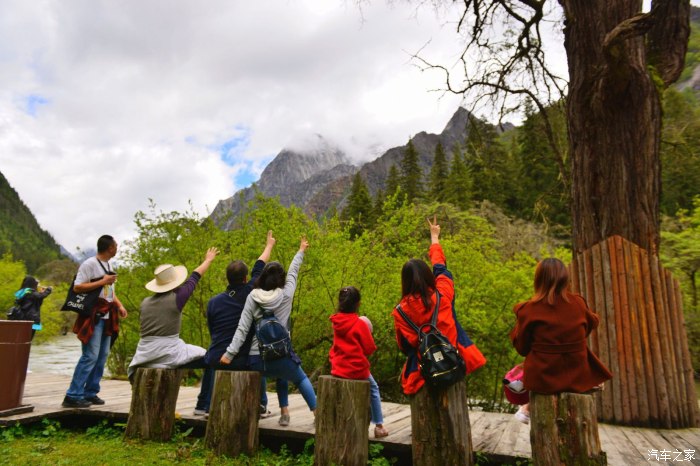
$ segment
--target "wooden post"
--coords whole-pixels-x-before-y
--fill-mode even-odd
[[[600,444],[594,399],[591,395],[564,393],[556,395],[546,395],[530,392],[530,403],[531,425],[530,432],[532,457],[534,466],[584,465],[607,465],[606,453],[602,451]]]
[[[437,390],[424,387],[415,395],[411,399],[412,454],[414,465],[429,466],[458,465],[473,465],[472,442],[467,400],[466,382],[463,380],[446,389]]]
[[[255,453],[258,447],[258,423],[260,400],[260,373],[251,371],[233,371],[217,370],[216,374],[205,437],[205,445],[219,455],[224,454],[234,458],[242,454],[249,455]]]
[[[353,380],[338,378],[331,376],[320,376],[318,386],[318,407],[316,413],[315,426],[316,434],[314,460],[314,465],[326,465],[335,464],[347,466],[365,466],[368,461],[368,438],[370,386],[367,380]]]
[[[136,438],[146,440],[167,441],[171,438],[175,421],[175,409],[183,371],[175,369],[138,368],[135,374],[132,392],[131,405],[125,434],[125,438]]]

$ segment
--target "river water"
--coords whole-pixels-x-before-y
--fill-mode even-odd
[[[29,369],[34,373],[51,373],[72,376],[75,367],[81,355],[81,344],[75,334],[71,333],[64,336],[59,336],[52,339],[48,342],[40,344],[33,344],[31,348],[29,362]],[[109,376],[109,371],[105,366],[105,376]]]

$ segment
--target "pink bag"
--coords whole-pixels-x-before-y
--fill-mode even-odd
[[[503,379],[505,397],[511,403],[517,405],[523,405],[529,403],[529,392],[524,387],[522,382],[524,375],[523,364],[518,364],[506,373]]]

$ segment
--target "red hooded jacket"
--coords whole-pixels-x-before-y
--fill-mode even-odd
[[[471,373],[485,364],[486,360],[475,344],[470,339],[457,320],[454,304],[455,290],[452,276],[447,268],[444,252],[439,244],[431,244],[429,251],[437,290],[441,293],[441,298],[437,321],[437,327],[457,349],[465,362],[467,373]],[[407,357],[401,376],[402,387],[405,394],[410,395],[417,393],[423,386],[425,382],[419,370],[417,357],[418,335],[405,321],[395,308],[393,314],[397,341],[399,348]],[[419,295],[409,296],[404,297],[400,303],[403,310],[416,325],[420,326],[430,321],[435,305],[435,294],[433,291],[430,308],[426,309]]]
[[[331,375],[339,377],[360,380],[370,378],[370,364],[367,357],[377,349],[371,333],[366,323],[360,320],[358,313],[343,313],[337,312],[330,317],[333,326],[334,334],[333,344],[330,350],[329,357],[331,365]]]

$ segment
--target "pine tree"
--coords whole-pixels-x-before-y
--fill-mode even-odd
[[[522,174],[520,178],[522,207],[519,215],[528,219],[533,219],[565,225],[570,225],[569,198],[556,163],[554,154],[545,134],[542,116],[533,107],[531,101],[526,101],[525,108],[525,120],[519,129],[517,137],[522,168]],[[554,122],[559,118],[563,119],[563,115],[556,115],[556,109],[552,108],[549,112],[550,121]]]
[[[353,238],[358,236],[365,230],[372,227],[374,219],[372,201],[367,186],[358,171],[354,176],[350,195],[348,199],[348,204],[343,211],[341,215],[341,219],[348,221],[352,219],[353,223],[350,229],[350,233]]]
[[[449,174],[447,178],[446,191],[446,201],[464,210],[470,207],[471,201],[472,184],[470,171],[466,163],[460,147],[457,144],[453,149],[453,157]]]
[[[445,153],[442,144],[438,143],[436,146],[433,165],[430,174],[430,191],[432,199],[439,202],[444,202],[447,196],[448,168]]]
[[[393,196],[396,192],[399,187],[400,181],[400,176],[396,165],[392,165],[390,168],[386,183],[386,196]]]
[[[402,192],[406,194],[406,199],[409,203],[421,197],[423,193],[422,180],[422,171],[418,159],[418,154],[413,144],[412,140],[409,140],[404,156],[401,162],[401,170],[400,185]]]
[[[384,204],[386,197],[383,190],[378,189],[376,194],[374,200],[372,208],[373,212],[372,216],[374,225],[375,223],[376,225],[378,218],[379,220],[384,213]]]

